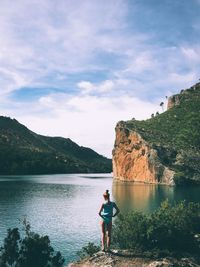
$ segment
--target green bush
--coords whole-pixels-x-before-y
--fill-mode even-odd
[[[119,216],[115,222],[113,236],[113,244],[118,247],[124,249],[161,250],[183,252],[200,252],[200,248],[199,239],[194,237],[200,233],[200,204],[194,203],[188,203],[182,202],[176,205],[172,206],[166,201],[161,204],[159,209],[149,215],[138,212],[132,212],[128,214]]]
[[[30,231],[30,225],[25,219],[23,222],[24,225],[25,235],[22,239],[18,228],[8,229],[7,233],[7,237],[4,239],[4,243],[0,250],[0,267],[37,267],[59,267],[63,266],[64,260],[60,252],[55,253],[53,248],[50,244],[49,236],[41,236],[38,234]]]
[[[144,246],[142,245],[147,243],[147,235],[148,223],[149,217],[139,212],[133,212],[129,213],[125,216],[120,214],[115,222],[113,229],[114,234],[113,235],[113,243],[121,248],[123,248],[130,249],[135,248],[139,249],[143,247]]]
[[[91,256],[99,251],[100,251],[100,246],[96,246],[94,243],[90,242],[88,242],[88,244],[86,246],[82,247],[82,249],[81,250],[77,252],[77,254],[81,260],[82,259],[87,257],[91,257]]]

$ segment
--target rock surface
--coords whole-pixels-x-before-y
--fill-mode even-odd
[[[72,263],[67,266],[70,267],[196,267],[200,266],[194,259],[186,258],[182,258],[178,260],[177,259],[169,258],[154,259],[138,257],[125,252],[117,252],[107,253],[99,252],[90,258],[81,261],[76,263]]]
[[[180,98],[178,94],[176,95],[172,95],[174,96],[169,97],[168,102],[167,109],[174,108],[172,107],[176,106],[180,104]]]
[[[141,136],[140,134],[134,131],[128,129],[123,122],[119,122],[116,127],[116,136],[115,143],[113,151],[113,175],[115,180],[125,181],[140,182],[156,184],[160,183],[161,184],[174,185],[173,176],[174,176],[174,172],[160,162],[156,150],[151,147]]]
[[[200,83],[198,83],[194,85],[191,88],[187,89],[182,89],[180,93],[180,94],[173,95],[168,98],[168,100],[167,109],[171,109],[172,108],[179,105],[181,101],[182,95],[186,95],[192,91],[192,90],[194,91],[199,89],[200,85]]]

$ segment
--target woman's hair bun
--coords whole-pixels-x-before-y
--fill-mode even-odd
[[[110,194],[109,195],[109,190],[106,190],[104,194],[103,195],[104,197],[109,198]]]

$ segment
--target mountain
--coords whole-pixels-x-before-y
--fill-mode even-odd
[[[17,120],[6,117],[0,116],[0,174],[38,174],[61,173],[84,173],[111,172],[112,168],[111,164],[111,160],[100,155],[91,149],[77,145],[77,144],[68,138],[56,137],[51,137],[39,135],[31,131],[23,125],[18,122]]]
[[[116,127],[116,135],[115,146],[113,150],[113,172],[116,180],[133,181],[149,183],[174,184],[187,184],[200,183],[200,82],[188,89],[182,90],[179,94],[171,96],[168,100],[168,110],[147,120],[138,121],[133,119],[125,122],[123,121],[119,122]]]

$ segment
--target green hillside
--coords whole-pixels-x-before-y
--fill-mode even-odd
[[[78,145],[68,138],[56,137],[50,137],[39,135],[31,131],[23,125],[18,122],[17,120],[6,117],[0,116],[0,174],[36,174],[59,173],[74,173],[111,172],[111,160],[100,155],[91,149],[84,147]]]
[[[176,171],[175,180],[176,184],[189,183],[200,183],[200,85],[199,83],[189,89],[183,91],[179,94],[175,96],[178,101],[174,106],[165,112],[150,119],[141,121],[131,120],[126,122],[125,125],[128,129],[135,130],[140,133],[143,138],[154,148],[155,148],[162,163],[167,166]]]

